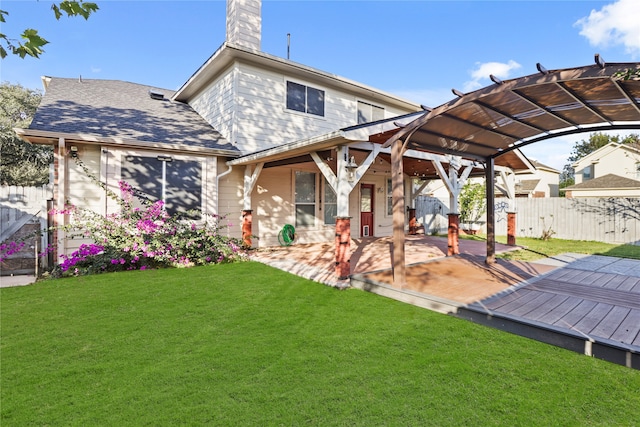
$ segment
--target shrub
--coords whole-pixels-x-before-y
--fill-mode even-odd
[[[120,207],[120,211],[106,216],[75,206],[68,206],[62,211],[53,212],[72,216],[69,225],[58,227],[65,231],[69,237],[91,239],[94,243],[82,245],[70,255],[62,255],[62,262],[53,269],[52,276],[82,275],[113,271],[170,267],[186,267],[214,263],[230,262],[242,259],[241,240],[222,235],[224,218],[216,215],[204,214],[198,211],[191,211],[171,216],[165,211],[163,200],[151,201],[136,196],[134,189],[126,182],[119,182],[121,195],[117,195],[92,176],[81,162],[77,159],[78,164],[82,167],[92,180],[104,189],[108,196],[116,200]],[[134,207],[134,197],[142,203],[142,207]]]

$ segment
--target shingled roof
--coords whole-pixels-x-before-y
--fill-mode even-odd
[[[621,189],[626,188],[633,189],[640,188],[640,181],[612,174],[608,174],[603,176],[585,181],[581,183],[566,187],[564,190],[612,189]]]
[[[28,129],[69,134],[87,134],[107,138],[119,138],[143,142],[172,144],[206,148],[238,151],[227,140],[187,104],[170,100],[175,91],[138,84],[113,80],[51,78],[48,82],[46,92],[31,124]]]

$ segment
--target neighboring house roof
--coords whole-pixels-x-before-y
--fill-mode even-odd
[[[538,169],[543,170],[560,174],[560,171],[535,160],[531,159],[531,162],[537,170]]]
[[[28,131],[39,131],[72,135],[87,134],[107,139],[119,139],[158,144],[169,144],[237,152],[237,150],[187,104],[170,100],[175,91],[115,80],[52,78],[46,77],[46,91]]]
[[[601,190],[608,189],[636,189],[640,188],[640,181],[612,174],[608,174],[603,176],[585,181],[581,183],[566,187],[562,190],[582,190],[597,189]]]
[[[540,181],[539,179],[533,179],[531,180],[523,180],[519,182],[520,183],[516,185],[516,194],[528,194],[534,191]]]

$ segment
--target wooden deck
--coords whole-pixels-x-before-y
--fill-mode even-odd
[[[522,329],[529,329],[532,325],[551,334],[557,334],[554,338],[544,341],[581,351],[582,344],[575,340],[584,342],[584,352],[632,367],[640,370],[640,261],[600,256],[586,256],[520,286],[513,287],[507,291],[463,308],[459,314],[463,317],[500,328],[500,322],[510,325],[505,328],[517,333],[518,325],[523,325]]]

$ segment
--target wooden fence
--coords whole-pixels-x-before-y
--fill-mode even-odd
[[[532,237],[540,237],[545,233],[552,233],[553,237],[572,240],[580,240],[599,241],[609,243],[625,243],[640,245],[640,198],[576,198],[572,199],[560,198],[517,198],[514,202],[516,217],[516,226],[517,236]],[[416,199],[416,213],[417,221],[424,225],[426,234],[446,233],[448,224],[449,200],[421,196]],[[507,213],[510,207],[505,199],[497,199],[495,205],[496,235],[507,235]]]
[[[39,232],[47,228],[47,203],[52,197],[52,186],[34,187],[0,186],[0,244],[15,241],[25,241],[25,245],[20,251],[10,255],[0,263],[0,275],[19,274],[33,274],[37,268],[36,260],[39,266],[46,266],[46,258],[40,260],[36,254],[48,245],[47,234]]]

